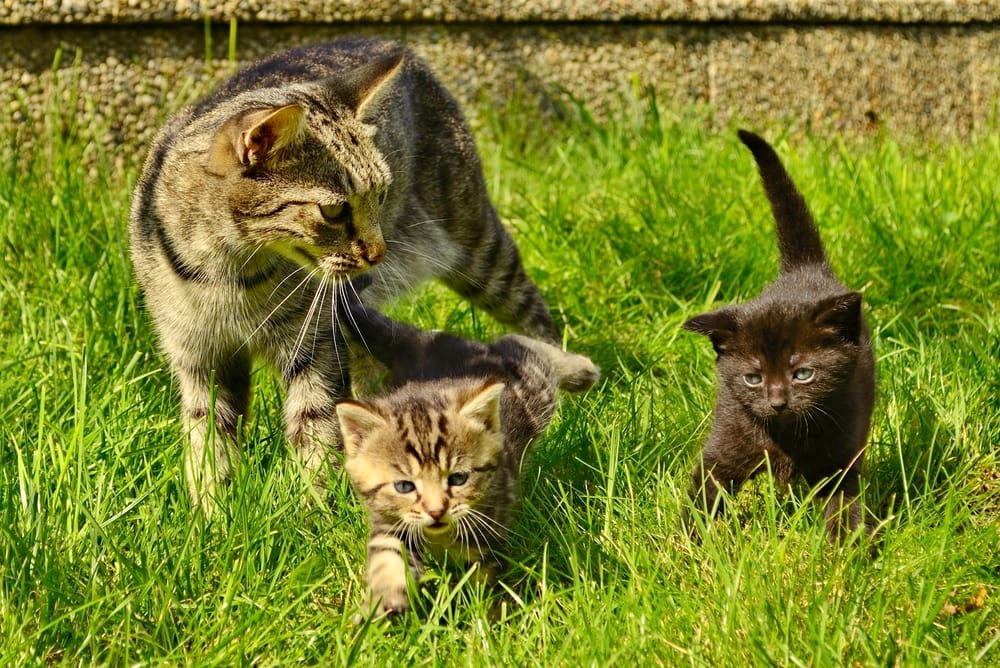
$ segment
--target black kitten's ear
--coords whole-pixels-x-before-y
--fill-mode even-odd
[[[819,302],[815,308],[813,316],[817,327],[829,330],[833,334],[852,343],[858,343],[860,339],[862,330],[862,313],[861,309],[862,295],[856,292],[850,292],[845,294],[829,297]]]
[[[720,355],[727,350],[729,344],[736,332],[738,326],[738,322],[735,309],[726,307],[718,310],[693,317],[685,322],[682,327],[687,330],[703,334],[709,337],[717,354]]]

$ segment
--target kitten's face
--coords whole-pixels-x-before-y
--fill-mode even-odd
[[[717,353],[717,371],[727,393],[759,419],[784,421],[799,419],[824,410],[823,401],[841,388],[857,364],[859,351],[860,321],[860,294],[848,293],[823,300],[812,306],[772,305],[747,309],[729,307],[688,320],[684,327],[709,335]]]
[[[458,392],[443,401],[413,402],[401,410],[376,401],[368,403],[344,402],[337,406],[345,447],[345,467],[354,485],[366,503],[374,521],[395,527],[397,534],[444,545],[464,537],[474,543],[476,533],[495,531],[477,508],[488,496],[503,453],[503,439],[499,419],[499,397],[504,385],[492,383],[474,392]]]
[[[856,356],[843,346],[823,346],[808,340],[785,340],[779,345],[767,344],[748,335],[745,341],[738,342],[734,349],[721,355],[717,365],[720,381],[726,385],[731,396],[755,416],[765,420],[788,420],[804,418],[822,405],[823,400],[842,385],[846,370],[853,366]]]
[[[386,246],[380,225],[380,214],[391,180],[390,170],[374,142],[374,128],[344,113],[334,118],[329,111],[293,104],[278,108],[252,111],[231,120],[218,134],[208,159],[208,171],[225,177],[225,197],[235,230],[248,249],[268,248],[325,277],[349,276],[363,272],[383,260]]]

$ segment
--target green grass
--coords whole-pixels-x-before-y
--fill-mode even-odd
[[[117,170],[79,134],[51,122],[0,137],[16,154],[0,171],[0,307],[0,663],[430,665],[902,666],[1000,664],[1000,361],[1000,135],[993,129],[963,143],[925,142],[909,138],[804,136],[783,126],[757,128],[775,141],[820,222],[834,266],[846,284],[864,289],[878,357],[879,396],[868,460],[867,504],[881,524],[882,553],[873,561],[858,547],[830,548],[808,489],[786,498],[761,479],[737,497],[734,512],[694,542],[678,526],[689,471],[707,431],[714,398],[713,358],[706,340],[679,329],[684,319],[713,305],[753,297],[778,269],[771,218],[751,159],[730,128],[713,131],[704,111],[678,111],[628,97],[611,120],[599,122],[573,107],[557,122],[521,105],[501,115],[483,109],[477,133],[491,190],[501,214],[512,223],[527,265],[565,325],[569,347],[592,356],[605,372],[601,385],[583,397],[568,398],[526,465],[506,592],[498,603],[463,582],[461,573],[436,572],[418,594],[415,613],[393,623],[350,626],[363,587],[366,520],[347,483],[334,484],[332,509],[310,507],[281,438],[279,386],[262,370],[249,430],[249,456],[225,494],[222,511],[209,525],[190,511],[181,479],[182,443],[174,389],[131,274],[124,231],[135,169]],[[432,287],[399,305],[395,314],[422,325],[488,338],[500,328],[441,289]],[[22,154],[16,148],[29,134],[44,151]]]

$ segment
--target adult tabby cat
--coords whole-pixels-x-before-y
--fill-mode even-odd
[[[355,301],[342,321],[388,370],[388,394],[368,399],[342,401],[336,406],[345,448],[345,468],[368,510],[371,528],[368,552],[366,608],[389,614],[407,610],[407,578],[418,580],[426,551],[478,564],[477,575],[489,583],[498,573],[517,491],[519,469],[526,447],[548,426],[556,407],[556,388],[579,392],[594,385],[599,370],[588,358],[563,351],[556,346],[519,335],[507,335],[488,345],[444,333],[425,332],[391,320]]]
[[[366,294],[376,304],[434,276],[503,322],[544,338],[558,338],[551,316],[535,285],[525,274],[516,247],[489,200],[474,142],[456,102],[419,58],[396,42],[354,38],[277,53],[238,73],[205,100],[171,119],[155,139],[134,195],[130,224],[132,259],[155,325],[180,387],[185,430],[191,435],[184,466],[194,504],[205,502],[238,458],[238,431],[250,403],[251,359],[257,355],[279,370],[287,387],[284,414],[287,434],[310,471],[320,471],[338,437],[334,404],[349,383],[332,303],[351,277],[370,270],[374,280]]]
[[[716,509],[720,488],[734,494],[747,479],[763,471],[769,462],[770,470],[783,482],[799,474],[811,485],[823,484],[818,493],[826,502],[824,513],[830,538],[838,538],[865,526],[859,495],[862,461],[875,395],[874,364],[868,330],[861,311],[862,296],[844,287],[835,277],[824,252],[818,232],[805,203],[771,146],[757,135],[741,130],[739,136],[756,160],[775,220],[781,259],[780,276],[757,297],[744,305],[730,306],[689,319],[683,328],[708,335],[717,354],[718,392],[714,422],[700,461],[693,474],[692,496],[710,510]]]

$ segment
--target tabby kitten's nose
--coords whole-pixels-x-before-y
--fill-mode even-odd
[[[429,516],[437,522],[445,515],[447,508],[443,506],[435,509],[427,509],[426,511]]]

